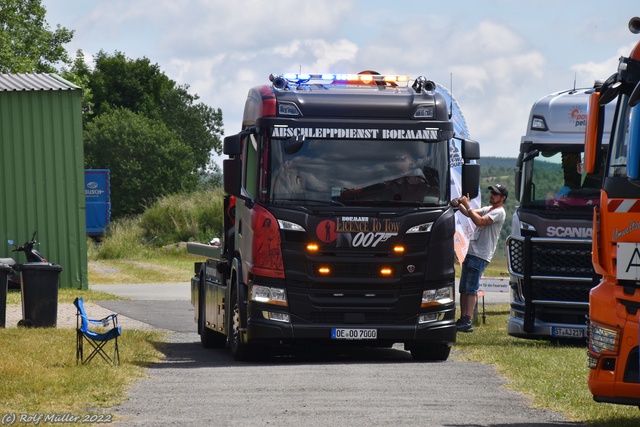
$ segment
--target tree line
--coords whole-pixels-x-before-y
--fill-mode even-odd
[[[139,214],[161,197],[179,192],[195,190],[200,184],[202,175],[218,170],[210,155],[213,150],[220,155],[223,130],[222,111],[200,102],[197,94],[190,93],[188,85],[179,85],[147,58],[131,59],[122,52],[109,53],[101,51],[94,56],[90,67],[85,61],[84,54],[80,49],[73,60],[63,46],[72,40],[75,31],[57,25],[55,29],[51,29],[45,18],[46,10],[39,0],[3,0],[0,6],[0,73],[56,73],[82,88],[83,130],[85,169],[109,169],[112,198],[112,219]]]

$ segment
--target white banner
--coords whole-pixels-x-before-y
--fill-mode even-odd
[[[473,232],[475,226],[469,218],[458,212],[456,214],[456,230],[454,238],[454,248],[459,262],[462,263],[467,253],[469,239]],[[463,161],[461,154],[461,145],[460,141],[453,138],[450,142],[451,199],[462,196],[461,174]],[[451,93],[445,88],[438,84],[437,87],[438,92],[444,95],[451,108],[452,115],[451,119],[453,123],[455,136],[463,138],[469,138],[469,134],[465,119],[457,102]],[[478,196],[470,201],[471,207],[474,209],[481,207],[481,198],[479,192]]]

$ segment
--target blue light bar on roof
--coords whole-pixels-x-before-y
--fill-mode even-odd
[[[381,82],[382,83],[391,83],[408,85],[410,77],[405,75],[384,75],[362,74],[316,74],[294,73],[286,73],[279,76],[286,81],[287,83],[294,84],[316,83],[321,84],[368,84]],[[272,74],[269,79],[272,81],[279,75]]]
[[[308,74],[284,73],[282,76],[284,79],[291,83],[299,84],[308,82],[312,77],[312,75]]]

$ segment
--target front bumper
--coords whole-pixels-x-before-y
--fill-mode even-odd
[[[510,317],[507,322],[507,331],[508,335],[520,338],[535,339],[564,339],[581,340],[586,341],[587,333],[587,324],[582,325],[570,323],[548,323],[535,319],[532,332],[525,331],[524,324],[524,313],[516,311],[512,308]],[[558,330],[559,327],[565,330],[581,330],[580,336],[561,336],[554,334],[554,330]]]
[[[418,324],[416,316],[412,318],[413,322],[406,322],[394,325],[384,324],[313,324],[301,321],[292,316],[289,323],[274,321],[265,319],[259,314],[255,315],[248,318],[247,335],[249,342],[260,344],[282,344],[330,342],[338,342],[356,345],[369,345],[403,343],[409,347],[414,346],[420,346],[437,343],[451,345],[456,341],[456,327],[452,312],[450,316],[442,316],[446,319],[422,324]],[[331,338],[333,328],[362,329],[377,329],[377,340],[337,340]]]
[[[602,403],[607,403],[625,405],[636,406],[640,407],[640,384],[636,383],[627,383],[615,382],[604,380],[597,380],[591,377],[588,381],[588,385],[593,397],[594,401]]]

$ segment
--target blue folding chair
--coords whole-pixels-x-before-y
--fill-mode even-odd
[[[80,363],[85,364],[91,361],[96,355],[100,355],[107,363],[111,363],[115,366],[120,362],[119,357],[118,338],[121,334],[121,328],[118,324],[117,318],[117,314],[113,313],[101,319],[90,319],[87,315],[84,307],[83,298],[75,298],[74,303],[77,309],[76,363]],[[112,358],[105,350],[105,345],[112,340],[114,341],[114,350]],[[90,353],[84,358],[84,350],[83,346],[85,341],[90,344],[92,348]],[[98,329],[97,332],[89,328]]]

